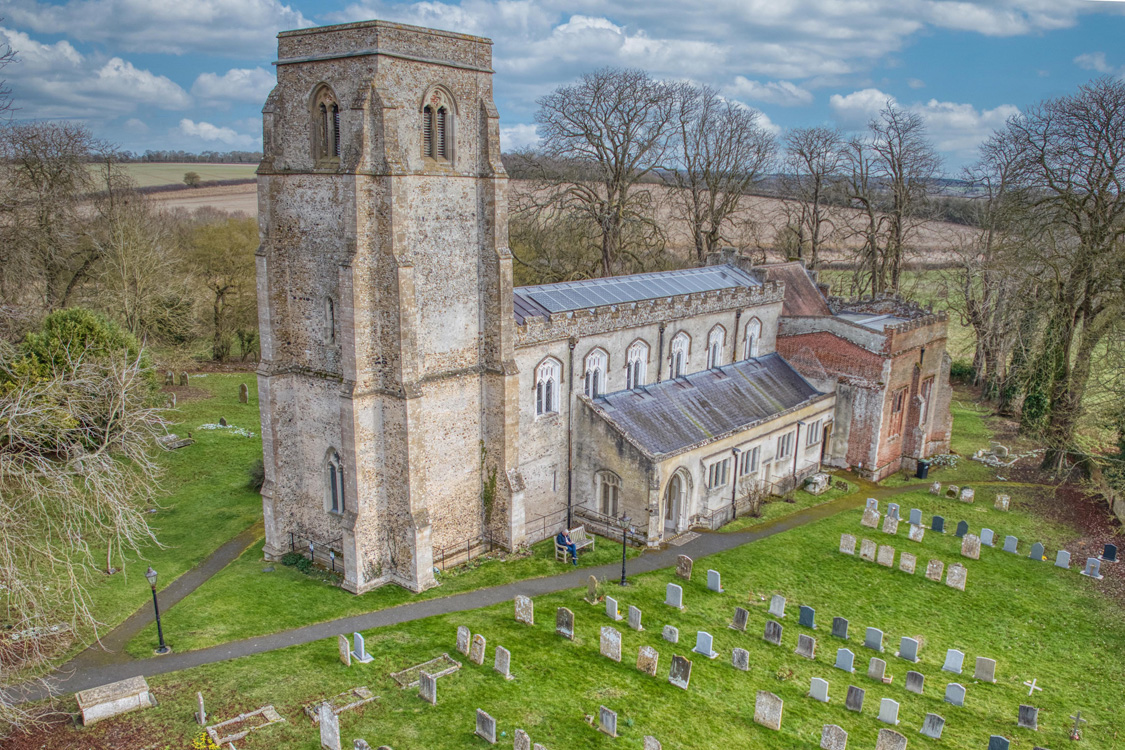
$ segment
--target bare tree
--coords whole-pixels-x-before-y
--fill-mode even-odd
[[[786,197],[795,199],[785,205],[794,212],[789,223],[795,234],[796,257],[807,260],[808,268],[815,269],[819,263],[822,247],[835,229],[826,200],[831,189],[840,179],[845,160],[846,143],[840,131],[825,127],[794,128],[785,135],[784,184]]]
[[[724,99],[712,87],[681,84],[675,86],[673,153],[677,162],[676,169],[667,173],[669,182],[677,188],[672,199],[688,226],[694,246],[696,261],[702,262],[708,253],[730,243],[742,198],[772,162],[776,148],[773,136],[761,126],[758,112]]]
[[[561,87],[539,100],[536,120],[542,140],[542,154],[563,172],[550,175],[547,193],[559,210],[583,212],[598,228],[603,275],[621,272],[623,259],[631,253],[630,243],[659,242],[659,228],[654,221],[652,194],[647,190],[635,190],[638,183],[664,164],[672,131],[673,90],[641,70],[604,68],[584,75],[577,84]]]
[[[212,333],[212,356],[219,361],[225,361],[230,355],[237,330],[249,324],[256,317],[254,264],[258,238],[257,222],[253,219],[231,217],[218,221],[209,221],[196,227],[190,236],[186,262],[193,276],[209,296],[211,309],[208,317]]]

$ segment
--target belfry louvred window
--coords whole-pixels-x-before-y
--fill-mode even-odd
[[[448,158],[447,140],[447,109],[442,107],[437,110],[436,116],[435,141],[435,152],[437,157],[444,159]]]
[[[426,105],[423,111],[423,138],[424,156],[434,158],[434,110],[432,106]]]

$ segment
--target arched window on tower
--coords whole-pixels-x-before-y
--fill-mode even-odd
[[[326,334],[325,336],[326,342],[330,344],[335,343],[336,338],[335,329],[336,326],[334,300],[330,297],[325,298],[325,318]]]
[[[561,365],[557,360],[549,358],[540,363],[536,369],[536,416],[540,416],[559,412],[559,385],[561,378]]]
[[[346,509],[344,486],[344,476],[342,462],[339,455],[334,449],[330,449],[326,463],[326,490],[328,497],[328,509],[334,513],[343,513]]]
[[[453,111],[452,100],[443,89],[434,89],[430,94],[422,109],[422,152],[425,157],[439,160],[452,161],[453,139]]]
[[[627,360],[626,371],[627,381],[626,386],[628,390],[632,390],[643,387],[646,383],[647,373],[647,362],[649,354],[649,346],[643,341],[637,340],[627,349]]]
[[[603,349],[594,349],[585,357],[585,383],[584,394],[591,398],[596,398],[604,393],[608,360],[608,356]]]
[[[685,332],[679,332],[672,340],[670,350],[670,375],[672,378],[681,377],[686,374],[686,368],[689,361],[690,349],[690,339]]]
[[[761,335],[761,322],[756,318],[752,318],[747,324],[745,330],[745,359],[756,358],[759,356],[759,347]]]
[[[338,159],[341,154],[341,133],[340,108],[332,91],[327,85],[323,85],[317,89],[314,98],[314,155],[317,160]]]
[[[708,355],[707,368],[710,369],[720,367],[723,363],[723,350],[725,343],[725,329],[721,326],[716,325],[710,332],[708,338]]]

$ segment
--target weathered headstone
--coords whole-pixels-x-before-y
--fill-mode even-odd
[[[494,665],[494,670],[501,674],[507,679],[512,679],[510,671],[510,666],[511,656],[509,651],[505,648],[501,646],[497,646],[495,650]]]
[[[168,402],[168,408],[175,409],[177,406],[177,394],[173,392],[169,394]]]
[[[338,653],[340,662],[349,668],[351,665],[351,660],[350,645],[346,636],[341,634],[337,636]]]
[[[1117,556],[1118,550],[1117,545],[1111,544],[1105,544],[1103,548],[1103,552],[1099,559],[1105,562],[1115,563],[1119,561]]]
[[[895,503],[888,503],[887,512],[887,516],[895,518],[897,520],[901,520],[899,513],[900,509],[899,504]]]
[[[755,723],[774,730],[780,730],[782,721],[783,707],[783,701],[777,696],[767,691],[757,691],[754,718]]]
[[[556,612],[556,634],[571,640],[574,640],[574,615],[572,611],[564,607],[559,607]]]
[[[330,703],[322,702],[318,708],[318,713],[320,733],[320,747],[328,750],[341,750],[338,718]]]
[[[967,571],[966,567],[958,563],[954,563],[950,565],[946,578],[946,585],[964,592],[967,578]]]
[[[619,611],[616,599],[607,595],[605,598],[605,610],[606,616],[615,621],[620,621],[624,619]]]
[[[867,674],[868,678],[880,682],[884,680],[886,665],[886,661],[877,657],[872,657],[869,662],[869,666]]]
[[[865,690],[855,686],[849,686],[847,692],[845,703],[845,709],[855,712],[861,713],[865,697]]]
[[[590,575],[587,580],[587,592],[586,601],[591,604],[595,604],[597,600],[597,580],[594,575]]]
[[[879,528],[880,515],[878,511],[869,507],[864,510],[861,520],[861,526],[874,529]]]
[[[888,514],[885,518],[882,529],[883,533],[891,535],[897,534],[897,530],[900,518]]]
[[[1009,535],[1005,537],[1005,542],[1003,547],[1003,551],[1016,554],[1018,549],[1018,538],[1014,536]]]
[[[963,557],[979,561],[981,548],[980,538],[972,534],[966,534],[962,540],[961,553]]]
[[[729,628],[745,632],[748,622],[749,612],[744,608],[736,606],[732,623]]]
[[[960,488],[956,485],[949,485],[946,491],[946,497],[951,498],[955,498],[959,496]]]
[[[655,678],[658,666],[659,654],[655,649],[647,645],[639,647],[636,669]]]
[[[815,618],[815,609],[806,605],[801,605],[799,609],[799,626],[806,627],[812,629],[816,629]]]
[[[977,656],[975,662],[974,679],[982,682],[995,683],[996,660]]]
[[[532,746],[529,735],[524,730],[517,728],[514,732],[513,750],[532,750]]]
[[[930,530],[936,533],[945,533],[944,527],[945,519],[941,516],[933,516],[931,520],[931,526]]]
[[[919,643],[916,639],[905,636],[901,638],[900,644],[899,657],[905,660],[915,663],[918,661],[918,655]]]
[[[1070,564],[1070,555],[1069,551],[1063,550],[1059,550],[1056,555],[1055,566],[1069,570]]]
[[[964,653],[956,649],[948,649],[942,670],[957,674],[961,674],[963,669]]]
[[[813,677],[810,683],[810,690],[807,696],[819,701],[826,703],[830,700],[828,694],[829,684],[825,679]]]
[[[679,555],[677,558],[677,563],[675,571],[676,576],[684,580],[690,580],[693,566],[693,559],[685,555]]]
[[[878,546],[874,541],[866,539],[861,540],[860,555],[861,559],[868,562],[875,562]]]
[[[813,637],[803,634],[799,634],[798,639],[798,645],[795,653],[799,656],[810,659],[815,659],[816,641]]]
[[[482,710],[476,709],[476,721],[475,734],[483,739],[490,744],[496,744],[496,724],[494,718]]]
[[[1022,704],[1019,707],[1017,725],[1022,728],[1038,730],[1037,722],[1038,708]]]
[[[366,652],[364,638],[358,631],[353,634],[353,648],[352,657],[358,662],[363,664],[370,663],[374,658]]]
[[[904,552],[900,554],[899,570],[911,575],[915,574],[917,558],[914,554]]]
[[[923,520],[922,511],[919,509],[915,508],[910,511],[909,518],[909,523],[912,525],[922,525]]]
[[[469,629],[464,626],[458,626],[457,631],[457,641],[456,645],[457,651],[464,655],[468,655],[470,651],[471,634]]]
[[[1044,544],[1037,542],[1032,545],[1029,555],[1029,558],[1037,561],[1042,561],[1045,554]]]
[[[712,635],[704,631],[697,631],[697,641],[695,646],[693,652],[703,655],[709,659],[713,659],[717,657],[718,653],[712,649],[713,641]]]
[[[611,737],[617,737],[617,713],[604,706],[599,706],[599,723],[598,730],[604,733]]]
[[[941,482],[936,482],[931,483],[929,493],[935,495],[940,495],[941,491]]]
[[[841,726],[828,724],[823,726],[820,747],[821,750],[846,750],[848,734]]]
[[[962,502],[972,504],[975,499],[975,491],[971,488],[966,487],[961,489],[959,500]]]
[[[908,533],[908,539],[913,542],[920,543],[924,540],[925,530],[925,526],[912,524]]]
[[[934,713],[927,713],[924,719],[923,724],[920,730],[920,734],[933,739],[940,739],[942,734],[945,722],[944,718]]]
[[[678,643],[678,628],[670,625],[665,625],[662,632],[663,639],[671,643]]]
[[[877,556],[877,564],[890,568],[893,567],[896,552],[895,548],[888,545],[884,545],[879,548]]]
[[[776,618],[784,618],[785,614],[786,598],[780,595],[773,595],[771,598],[770,605],[768,609],[768,614]]]
[[[865,509],[870,509],[878,511],[878,502],[876,498],[868,497],[866,501]]]
[[[692,667],[692,662],[684,657],[677,655],[673,655],[668,679],[671,684],[685,690],[689,687]]]
[[[707,586],[708,590],[719,593],[725,592],[721,585],[721,577],[719,572],[715,570],[708,570],[707,577]]]
[[[437,702],[436,689],[437,681],[436,677],[426,672],[420,672],[419,677],[419,696],[434,706]]]
[[[244,404],[248,403],[248,387],[245,383],[241,383],[239,387],[239,401]]]
[[[991,735],[989,741],[988,750],[1009,750],[1010,742],[1008,739],[1001,736]]]
[[[966,690],[964,686],[958,683],[947,683],[944,701],[955,706],[963,707],[966,695]]]
[[[643,631],[644,629],[642,625],[642,613],[640,609],[632,605],[630,605],[628,609],[628,616],[627,623],[629,628],[638,631]]]
[[[734,648],[732,652],[732,665],[733,667],[742,671],[749,671],[749,653],[746,649],[738,648]]]
[[[854,654],[848,648],[842,648],[837,650],[837,658],[834,666],[838,669],[854,674]]]
[[[771,620],[766,622],[763,639],[768,642],[780,646],[781,642],[783,629],[781,624]]]
[[[681,586],[670,583],[666,587],[666,597],[665,604],[677,609],[683,609],[683,592]]]
[[[939,560],[930,560],[927,566],[925,575],[926,579],[937,582],[941,582],[944,572],[944,563]]]
[[[1006,494],[998,494],[995,499],[994,506],[995,509],[1001,511],[1008,511],[1010,506],[1010,497]]]
[[[917,671],[908,671],[906,675],[905,685],[905,689],[909,692],[915,693],[920,695],[924,693],[925,676]]]
[[[206,715],[204,700],[201,692],[197,692],[197,710],[195,714],[197,722],[202,726],[206,726],[207,714]]]
[[[869,627],[866,629],[864,645],[866,648],[880,652],[884,651],[883,644],[883,631],[877,628]]]
[[[643,746],[642,750],[662,750],[662,744],[652,736],[645,736],[643,740]]]
[[[532,601],[529,597],[522,595],[516,595],[514,602],[514,611],[515,621],[529,625],[534,625],[534,606]]]
[[[1102,580],[1103,576],[1100,572],[1101,560],[1092,557],[1087,559],[1086,568],[1080,574],[1098,580]]]
[[[839,548],[839,552],[849,555],[854,555],[856,544],[856,538],[854,535],[843,533],[841,537]]]
[[[600,654],[617,662],[621,662],[621,636],[620,632],[613,628],[608,626],[601,627],[600,642]]]
[[[848,640],[848,632],[849,622],[846,618],[840,617],[833,617],[832,636],[846,640]]]
[[[185,372],[181,372],[179,379],[179,386],[188,386],[188,374]]]
[[[899,723],[898,715],[899,711],[899,703],[889,698],[883,698],[880,705],[878,720],[884,723],[896,725]]]
[[[477,665],[482,665],[485,657],[486,645],[486,640],[481,634],[475,634],[472,639],[472,643],[469,655],[470,662]]]
[[[980,539],[982,546],[994,547],[994,531],[984,527],[981,532]]]
[[[171,386],[175,386],[175,375],[173,371],[170,370],[166,372],[165,379],[165,384]]]

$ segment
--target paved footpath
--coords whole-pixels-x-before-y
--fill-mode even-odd
[[[540,596],[585,586],[588,576],[618,580],[621,566],[615,563],[592,568],[573,568],[557,575],[519,581],[455,595],[426,600],[188,652],[132,661],[120,648],[147,623],[140,609],[101,642],[118,644],[118,651],[103,657],[88,656],[96,645],[59,669],[49,680],[50,690],[58,694],[67,694],[140,675],[152,676],[296,646],[355,632],[404,623],[438,615],[472,610],[512,600],[518,594]],[[685,544],[645,553],[629,561],[628,573],[634,575],[673,567],[679,554],[700,558],[748,544],[863,505],[866,497],[883,499],[929,487],[928,482],[885,489],[859,479],[859,489],[852,494],[740,532],[701,534]],[[165,588],[179,601],[225,565],[221,559],[234,560],[253,540],[256,530],[249,530],[233,539],[202,564]],[[19,703],[48,697],[44,689],[39,687],[14,688],[9,696]],[[1008,483],[976,482],[976,486]],[[171,590],[184,579],[185,584]]]

